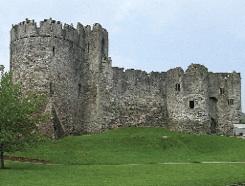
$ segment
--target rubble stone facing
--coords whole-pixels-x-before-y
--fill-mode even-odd
[[[56,137],[72,134],[96,132],[111,128],[130,126],[145,126],[164,127],[179,131],[202,133],[215,133],[230,134],[234,123],[239,123],[241,108],[241,80],[239,73],[209,73],[207,68],[198,64],[193,64],[185,71],[179,67],[165,72],[154,72],[148,73],[144,71],[131,69],[125,70],[123,68],[113,67],[111,59],[108,55],[108,32],[98,23],[94,24],[92,28],[78,23],[76,28],[51,19],[46,19],[38,24],[33,20],[27,20],[13,26],[11,30],[11,42],[10,47],[11,53],[10,65],[13,72],[14,81],[21,83],[24,92],[34,90],[48,95],[48,101],[45,111],[51,114],[50,120],[39,127],[42,132],[50,136]]]

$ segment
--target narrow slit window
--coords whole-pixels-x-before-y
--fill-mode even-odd
[[[88,42],[87,46],[88,54],[90,51],[90,44]]]
[[[81,92],[81,84],[79,82],[78,87],[78,98],[80,96]]]
[[[49,84],[49,91],[51,97],[54,93],[53,87],[53,83],[51,81]]]
[[[52,51],[53,56],[55,56],[55,46],[54,48],[53,46]]]
[[[234,99],[228,99],[228,105],[234,105]]]
[[[178,82],[175,86],[175,90],[178,91],[180,91],[180,84]]]
[[[189,106],[191,109],[195,109],[194,108],[195,104],[194,106],[194,101],[189,101]]]
[[[224,95],[225,91],[224,88],[220,88],[220,94],[223,95]]]

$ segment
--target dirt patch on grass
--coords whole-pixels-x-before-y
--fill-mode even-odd
[[[6,160],[16,161],[20,162],[24,162],[35,163],[46,164],[50,163],[50,162],[46,160],[36,159],[24,157],[11,156],[5,155],[4,158]]]

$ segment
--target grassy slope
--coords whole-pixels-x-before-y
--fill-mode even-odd
[[[102,134],[72,137],[67,137],[58,141],[46,142],[36,147],[24,152],[19,152],[14,155],[29,156],[30,157],[49,160],[64,165],[32,165],[32,164],[8,162],[7,164],[11,169],[0,171],[0,185],[8,186],[9,185],[27,186],[36,185],[64,186],[93,185],[135,185],[144,186],[154,185],[199,186],[206,185],[219,186],[241,181],[245,181],[245,164],[201,164],[177,165],[160,165],[151,163],[164,162],[178,162],[219,161],[245,161],[245,140],[226,137],[210,136],[206,135],[200,136],[183,134],[170,132],[159,128],[126,128],[109,131]],[[141,163],[145,165],[119,165],[127,163]],[[161,136],[169,136],[166,140]]]
[[[160,128],[127,128],[123,129],[118,129],[106,132],[102,134],[94,135],[89,135],[73,137],[67,137],[57,141],[47,142],[33,149],[17,153],[17,155],[31,157],[48,160],[55,163],[70,164],[114,164],[137,163],[175,162],[187,162],[210,161],[245,161],[245,142],[244,140],[226,137],[203,135],[199,136],[170,132]],[[166,140],[161,136],[169,136]]]

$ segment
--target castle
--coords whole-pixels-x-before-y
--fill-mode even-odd
[[[13,73],[14,81],[20,83],[24,91],[33,90],[49,95],[45,111],[51,114],[50,120],[46,123],[39,126],[40,130],[49,136],[58,137],[64,135],[97,132],[110,128],[129,126],[140,126],[165,127],[172,130],[199,133],[209,133],[228,134],[232,133],[233,124],[239,123],[241,108],[241,80],[240,73],[211,73],[204,65],[194,64],[190,65],[186,71],[178,67],[165,72],[153,72],[149,73],[139,70],[112,67],[112,62],[108,54],[108,32],[98,23],[94,24],[92,28],[78,23],[76,27],[50,19],[46,19],[38,24],[33,20],[27,20],[13,26],[11,30],[10,59],[10,67]]]

